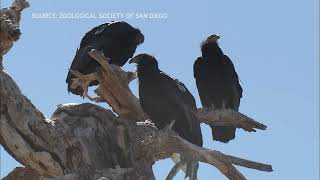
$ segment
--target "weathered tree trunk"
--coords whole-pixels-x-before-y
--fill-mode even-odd
[[[19,25],[21,17],[21,11],[26,8],[30,6],[28,2],[25,0],[15,0],[9,8],[0,9],[0,56],[2,56],[8,52],[13,45],[14,42],[18,40],[21,34],[21,32],[19,28]]]
[[[62,105],[56,110],[50,119],[46,119],[31,103],[20,91],[16,85],[8,75],[3,70],[0,74],[1,89],[0,92],[1,102],[0,135],[0,142],[9,153],[22,164],[34,169],[44,176],[61,176],[65,174],[78,174],[86,179],[91,179],[102,171],[108,171],[108,168],[133,168],[138,161],[141,173],[137,176],[142,179],[152,179],[153,176],[151,168],[153,161],[139,161],[144,158],[137,156],[140,150],[139,145],[143,137],[147,137],[147,126],[136,126],[135,122],[117,117],[110,111],[92,104],[68,105]],[[137,170],[133,173],[129,173],[132,179],[139,179],[133,174],[137,174]],[[122,173],[126,169],[116,169],[114,173],[118,170]]]
[[[134,77],[132,73],[125,72],[120,68],[107,63],[108,59],[101,53],[93,50],[90,55],[101,64],[101,68],[95,73],[88,75],[83,75],[78,72],[74,72],[77,78],[74,82],[74,86],[80,86],[85,89],[89,81],[97,79],[100,84],[95,92],[99,96],[94,98],[84,95],[92,100],[107,103],[112,107],[114,112],[89,103],[81,104],[70,104],[60,105],[53,114],[51,118],[46,118],[21,92],[12,78],[0,67],[0,142],[9,154],[26,167],[17,169],[7,176],[6,180],[14,178],[26,173],[36,178],[50,180],[55,179],[74,180],[78,179],[91,180],[103,178],[120,180],[155,179],[151,166],[158,160],[168,158],[175,153],[186,155],[197,161],[205,162],[214,166],[224,175],[230,179],[237,179],[241,180],[246,178],[232,165],[237,165],[263,171],[272,171],[272,166],[226,155],[220,152],[196,146],[181,138],[169,128],[158,131],[152,123],[148,121],[143,113],[138,100],[130,91],[128,84]],[[238,112],[230,110],[213,111],[200,109],[197,115],[202,122],[211,125],[229,125],[249,131],[255,131],[255,129],[266,129],[266,126]],[[10,31],[0,32],[5,33]]]
[[[207,150],[196,146],[184,140],[171,131],[158,131],[149,121],[137,123],[133,119],[122,118],[117,116],[110,111],[92,104],[73,104],[61,105],[54,113],[50,119],[44,117],[21,92],[13,80],[5,71],[0,71],[0,95],[1,99],[0,124],[0,142],[9,153],[17,160],[24,165],[33,169],[43,176],[48,177],[54,177],[65,176],[65,178],[83,179],[97,179],[101,177],[108,177],[112,179],[154,179],[152,168],[152,164],[157,160],[170,157],[174,153],[186,154],[200,161],[214,165],[225,175],[231,179],[245,179],[232,165],[233,164],[266,171],[272,171],[271,166],[244,160],[224,155],[220,152]],[[210,121],[210,124],[215,124],[222,121],[227,124],[230,119],[238,118],[238,113],[234,112],[237,116],[225,114],[221,117],[229,117],[228,121],[219,119],[219,113],[211,114],[212,122],[208,116],[206,121]],[[245,122],[253,127],[260,124],[248,119],[238,122]],[[199,117],[205,118],[207,114],[199,112]],[[261,125],[263,130],[265,126]]]
[[[5,177],[4,176],[3,180],[40,180],[44,178],[38,173],[38,172],[33,169],[25,167],[17,167],[10,173]]]

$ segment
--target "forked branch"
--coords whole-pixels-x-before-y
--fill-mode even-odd
[[[198,110],[198,118],[204,123],[209,124],[207,125],[226,126],[233,126],[237,128],[241,128],[249,132],[256,132],[256,129],[265,130],[266,130],[267,126],[259,122],[258,122],[251,118],[237,111],[230,109],[213,110],[201,108],[199,109]]]
[[[97,61],[101,66],[100,70],[96,73],[94,75],[99,77],[93,78],[91,73],[89,77],[89,75],[82,75],[81,80],[75,80],[76,86],[86,86],[92,81],[98,79],[100,85],[98,87],[95,91],[99,98],[99,102],[105,102],[109,104],[117,114],[121,116],[126,115],[133,115],[138,120],[144,120],[145,118],[141,107],[138,98],[134,96],[129,88],[129,84],[135,77],[135,73],[123,71],[119,66],[113,65],[108,63],[109,59],[104,56],[102,52],[95,50],[93,50],[88,54]],[[263,124],[258,122],[251,118],[239,112],[230,109],[214,110],[199,108],[197,114],[199,119],[204,123],[209,125],[226,126],[232,126],[246,130],[244,131],[255,132],[257,129],[264,130],[268,127]],[[87,82],[83,85],[79,84],[79,82]],[[76,76],[81,76],[78,72]],[[83,80],[83,79],[87,77],[87,80]]]
[[[262,171],[272,171],[271,165],[264,164],[227,155],[220,152],[196,146],[183,139],[170,129],[158,130],[147,121],[139,102],[138,98],[133,95],[128,85],[135,77],[135,73],[125,72],[119,67],[108,63],[108,59],[101,52],[94,50],[88,54],[102,66],[94,74],[84,75],[78,72],[74,72],[78,78],[74,78],[72,87],[80,86],[87,92],[88,84],[93,80],[99,80],[99,85],[95,91],[98,97],[92,98],[86,94],[84,95],[94,101],[105,102],[112,107],[117,116],[110,111],[92,104],[71,104],[59,106],[50,119],[45,117],[31,102],[28,98],[23,95],[12,78],[0,67],[0,143],[17,161],[37,172],[39,176],[49,179],[77,180],[82,179],[87,180],[103,178],[108,179],[130,180],[141,179],[155,179],[152,169],[154,162],[158,160],[171,157],[172,154],[177,153],[191,157],[196,161],[200,161],[214,166],[224,175],[230,179],[237,180],[246,179],[233,165],[241,166]],[[232,126],[251,132],[257,129],[265,130],[266,126],[238,112],[230,110],[222,110],[218,111],[199,109],[198,116],[201,121],[209,125]],[[0,64],[3,56],[11,47],[14,41],[18,38],[20,31],[9,31],[5,30],[6,36],[0,36],[1,42],[7,42],[0,45]],[[1,21],[1,27],[11,28]],[[26,1],[23,8],[29,6]],[[15,2],[24,2],[24,0],[19,0]],[[15,32],[15,35],[7,32]],[[176,169],[181,168],[177,164]],[[25,169],[18,172],[25,172]],[[137,121],[145,121],[137,123]]]
[[[156,160],[170,157],[171,154],[176,153],[182,154],[186,156],[191,157],[195,160],[210,164],[214,166],[223,174],[230,179],[234,180],[242,180],[246,178],[232,165],[236,165],[253,169],[261,171],[265,171],[269,172],[273,171],[271,165],[265,164],[243,159],[237,157],[226,155],[218,151],[208,149],[196,146],[180,137],[173,131],[162,130],[156,135],[148,138],[142,143],[144,148],[150,148],[156,150],[151,155]]]

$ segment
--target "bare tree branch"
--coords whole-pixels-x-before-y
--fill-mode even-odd
[[[210,164],[214,166],[223,174],[230,179],[246,179],[232,164],[236,165],[250,168],[258,170],[271,172],[272,170],[271,165],[259,163],[252,161],[239,158],[232,156],[226,155],[218,151],[208,149],[199,147],[190,143],[182,138],[172,131],[161,130],[156,136],[150,137],[143,142],[145,144],[141,147],[150,148],[158,151],[152,152],[151,156],[156,159],[164,159],[169,157],[173,153],[177,153],[187,155],[187,156],[199,161]],[[171,173],[174,174],[174,172]]]
[[[232,164],[248,168],[255,169],[261,171],[272,172],[273,170],[271,165],[260,163],[244,159],[228,155],[225,155],[224,158],[230,161]]]
[[[256,132],[256,130],[254,129],[266,130],[267,126],[254,120],[239,112],[229,109],[212,110],[208,109],[201,108],[199,109],[198,110],[198,118],[204,123],[209,124],[207,125],[226,126],[230,126],[230,125],[235,127],[244,129],[245,131],[252,132]]]
[[[102,68],[100,68],[101,72],[100,81],[101,79],[100,86],[96,90],[97,95],[101,97],[101,99],[107,102],[119,116],[128,117],[135,119],[136,121],[140,120],[145,120],[145,116],[139,102],[138,98],[133,95],[129,87],[129,83],[136,78],[135,74],[131,72],[126,72],[122,70],[119,66],[108,64],[109,60],[104,56],[102,52],[93,50],[88,54],[92,57],[99,63],[100,63]]]
[[[21,34],[21,32],[19,28],[19,25],[21,17],[21,11],[26,8],[27,8],[31,5],[25,0],[17,0],[13,2],[13,3],[9,8],[5,8],[0,10],[0,40],[1,38],[0,45],[0,56],[2,56],[8,52],[13,45],[14,42],[18,40]],[[0,63],[1,65],[1,61],[0,59]]]
[[[151,165],[157,160],[170,157],[174,153],[184,154],[191,156],[195,159],[212,165],[219,169],[225,176],[234,179],[244,179],[243,175],[231,164],[243,166],[259,170],[270,171],[272,170],[270,165],[266,165],[225,155],[217,151],[213,151],[198,147],[186,141],[170,131],[162,131],[158,134],[156,129],[148,128],[144,122],[136,127],[131,125],[136,123],[127,119],[120,121],[114,121],[111,119],[116,118],[111,112],[90,104],[76,105],[63,105],[58,108],[50,120],[45,118],[31,103],[26,97],[22,95],[19,89],[9,75],[2,71],[0,75],[1,79],[0,95],[2,100],[1,103],[1,132],[0,130],[1,143],[14,157],[24,164],[29,166],[36,170],[41,174],[47,176],[61,176],[66,174],[67,172],[77,174],[85,172],[93,178],[98,169],[108,169],[117,164],[121,166],[129,162],[131,167],[147,166],[151,172],[147,173],[149,178],[153,177]],[[213,124],[219,121],[215,120],[225,116],[228,118],[228,114],[211,113],[210,116],[213,120]],[[84,153],[87,152],[100,152],[101,156],[109,155],[102,163],[100,159],[104,158],[94,155],[100,153]],[[103,145],[101,143],[110,138],[117,138]],[[131,156],[123,161],[119,160],[124,156]],[[124,144],[135,144],[133,149]],[[122,122],[122,128],[119,128],[116,122]],[[143,157],[143,162],[131,159],[140,159]],[[125,134],[129,134],[129,139],[124,138]],[[97,134],[101,134],[101,138],[96,139]],[[101,146],[109,146],[107,149],[101,148]],[[86,172],[82,169],[94,169]],[[135,173],[140,175],[135,167]],[[120,148],[119,152],[112,151]],[[230,119],[238,117],[233,115]],[[127,151],[127,155],[121,154]],[[230,112],[236,115],[237,112]],[[232,122],[232,119],[225,122]],[[137,162],[142,163],[137,166]],[[97,166],[101,163],[105,165]]]
[[[231,125],[245,130],[251,132],[257,129],[265,130],[266,126],[244,115],[239,112],[228,109],[218,110],[212,110],[199,108],[198,113],[198,117],[205,123],[209,125],[229,126]],[[127,72],[122,71],[121,69],[116,66],[111,65],[107,64],[108,60],[102,53],[95,50],[92,50],[89,54],[94,58],[101,64],[101,68],[102,74],[99,78],[100,82],[100,86],[97,88],[96,92],[100,92],[100,94],[97,93],[98,96],[102,94],[108,94],[105,92],[112,91],[114,88],[113,92],[120,93],[124,88],[128,88],[127,84],[120,87],[120,88],[112,86],[113,82],[117,82],[120,81],[116,79],[112,79],[112,77],[122,77],[127,78]],[[226,156],[219,152],[213,151],[208,154],[214,154],[212,155],[218,157],[227,161],[227,160],[233,162],[238,165],[259,170],[272,171],[271,166],[250,161],[230,156]],[[237,178],[241,179],[242,175],[232,166],[232,163],[230,163],[225,167],[229,167],[228,172],[232,172],[233,178]],[[215,166],[223,173],[228,177],[231,177],[231,175],[223,171],[223,168],[217,166],[219,163],[214,164],[215,161],[211,162],[206,162]],[[140,105],[139,103],[131,103],[130,107],[135,106],[139,106],[136,108],[130,110],[134,112],[135,110],[136,114],[140,113],[134,109],[141,109]],[[172,176],[177,172],[178,167],[176,166],[168,177]],[[108,98],[98,98],[101,99],[108,99],[107,103],[110,104],[110,99],[113,98],[106,97]],[[129,99],[134,99],[134,102],[138,99],[131,94],[129,95],[134,97]],[[103,85],[110,88],[101,89],[100,87]],[[124,95],[119,95],[114,99],[122,98]],[[122,82],[130,83],[130,80],[122,80]],[[208,152],[202,154],[203,157],[206,157],[210,155],[204,155]],[[200,161],[203,161],[203,159],[195,158]],[[121,75],[112,75],[119,73]],[[126,99],[122,102],[125,102],[127,99]],[[165,141],[162,140],[162,142],[167,142]],[[176,142],[175,144],[180,144]],[[173,153],[178,151],[174,151]],[[116,71],[113,70],[116,69]]]
[[[128,85],[135,77],[134,73],[123,71],[120,67],[108,64],[108,59],[100,52],[94,50],[88,54],[101,64],[101,67],[97,72],[89,75],[83,75],[78,72],[74,72],[77,78],[73,79],[73,87],[81,86],[85,91],[89,82],[93,80],[99,80],[99,85],[95,91],[98,97],[92,98],[86,94],[91,100],[108,103],[117,115],[110,111],[95,105],[87,103],[83,104],[70,104],[60,105],[50,118],[46,118],[31,102],[28,98],[24,96],[12,78],[0,67],[0,144],[18,161],[47,179],[72,180],[81,179],[86,180],[105,179],[130,180],[141,179],[150,180],[155,179],[152,169],[154,162],[158,160],[171,157],[175,152],[190,157],[196,161],[200,161],[214,166],[224,175],[230,179],[242,180],[246,178],[232,165],[241,166],[263,171],[272,171],[272,166],[227,155],[217,151],[211,150],[196,146],[185,140],[169,129],[158,131],[150,121],[145,121],[146,117],[143,112],[138,99],[132,93]],[[211,125],[231,125],[251,132],[257,129],[265,130],[266,126],[238,112],[229,110],[211,111],[200,109],[197,116],[205,123]],[[21,10],[28,5],[15,4],[14,11]],[[6,45],[1,51],[1,60],[3,55],[13,45],[9,43],[10,47]],[[1,42],[10,36],[10,41],[15,40],[9,35],[0,37]],[[172,172],[172,177],[180,167],[179,163]],[[8,34],[9,30],[0,32]],[[1,21],[1,28],[5,26]],[[21,172],[27,171],[24,168]]]
[[[17,160],[21,163],[35,170],[40,174],[44,176],[51,177],[62,176],[66,174],[74,174],[79,175],[85,179],[92,179],[96,174],[104,169],[120,167],[133,167],[138,166],[139,171],[136,170],[130,174],[131,179],[143,178],[150,179],[154,177],[152,171],[152,161],[136,164],[135,149],[140,147],[131,145],[143,137],[147,135],[148,129],[137,130],[134,122],[127,119],[117,118],[112,112],[91,104],[79,104],[81,105],[70,104],[62,105],[58,108],[50,119],[45,118],[20,91],[10,76],[1,70],[0,75],[1,118],[0,116],[0,141],[4,148]],[[120,179],[127,179],[127,175],[123,175]]]
[[[4,180],[22,180],[20,179],[27,180],[41,180],[43,177],[36,171],[30,168],[24,167],[18,167],[16,168],[5,177],[1,179]]]
[[[77,80],[75,80],[77,84],[73,87],[81,86],[85,86],[94,80],[99,79],[100,84],[95,91],[98,96],[99,102],[105,102],[109,104],[117,114],[121,116],[131,117],[136,117],[137,120],[142,120],[146,119],[145,115],[144,115],[138,99],[134,96],[129,88],[128,84],[135,78],[134,73],[130,72],[126,72],[122,70],[119,66],[108,64],[109,59],[104,56],[102,52],[93,50],[88,54],[92,57],[98,62],[100,63],[101,67],[99,72],[96,78],[92,78],[91,75],[82,75],[81,79],[87,79],[85,80],[78,80],[87,83],[80,85]],[[255,132],[255,129],[265,130],[267,126],[254,120],[239,112],[230,109],[214,110],[200,108],[198,111],[198,118],[204,123],[209,125],[228,126],[232,126],[243,129],[250,132]],[[81,74],[77,72],[77,76],[81,76]],[[88,76],[91,78],[85,78]]]
[[[111,180],[123,179],[123,176],[128,173],[129,173],[135,169],[129,168],[119,168],[113,169],[112,168],[105,170],[97,171],[93,178],[94,179],[100,180],[104,180],[113,179]],[[51,178],[44,178],[41,180],[77,180],[82,179],[80,175],[78,174],[66,174],[68,175],[59,176]]]

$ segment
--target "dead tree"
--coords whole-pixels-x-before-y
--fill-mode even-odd
[[[230,179],[241,180],[246,179],[235,167],[235,165],[262,171],[272,171],[272,166],[224,154],[220,152],[196,146],[180,137],[168,127],[159,131],[144,115],[139,103],[138,98],[133,95],[128,85],[135,77],[134,73],[124,71],[119,67],[108,63],[108,59],[100,52],[94,50],[88,54],[102,65],[97,72],[87,75],[83,75],[78,72],[73,72],[77,77],[73,82],[73,87],[80,86],[85,90],[92,80],[98,80],[100,84],[95,91],[97,97],[90,97],[86,92],[84,96],[96,102],[106,102],[112,107],[112,111],[89,103],[79,104],[68,104],[60,105],[50,118],[45,117],[20,90],[12,78],[1,67],[0,80],[0,142],[9,154],[26,167],[17,169],[10,174],[6,179],[27,174],[36,179],[58,180],[80,180],[111,179],[120,180],[155,179],[151,166],[160,159],[170,158],[174,154],[182,154],[191,157],[195,160],[209,164],[217,168],[222,174]],[[211,110],[199,109],[198,116],[203,123],[210,125],[230,125],[250,132],[258,129],[265,130],[266,126],[238,112],[230,110],[213,111]],[[174,176],[182,165],[177,159],[176,164],[170,173],[169,178]]]
[[[21,11],[26,8],[30,6],[28,2],[24,0],[15,0],[9,8],[5,8],[0,10],[0,56],[2,56],[7,53],[12,46],[14,42],[18,40],[21,34],[19,27],[19,23],[21,18]]]

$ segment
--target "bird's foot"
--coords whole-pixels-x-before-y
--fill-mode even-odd
[[[98,80],[98,78],[97,73],[93,73],[85,75],[77,71],[71,70],[70,68],[70,72],[77,78],[73,78],[72,81],[71,88],[73,89],[77,89],[75,88],[80,87],[84,90],[83,91],[82,97],[84,98],[86,97],[91,100],[94,101],[98,102],[101,99],[98,97],[94,97],[94,98],[88,95],[88,88],[91,82]]]

